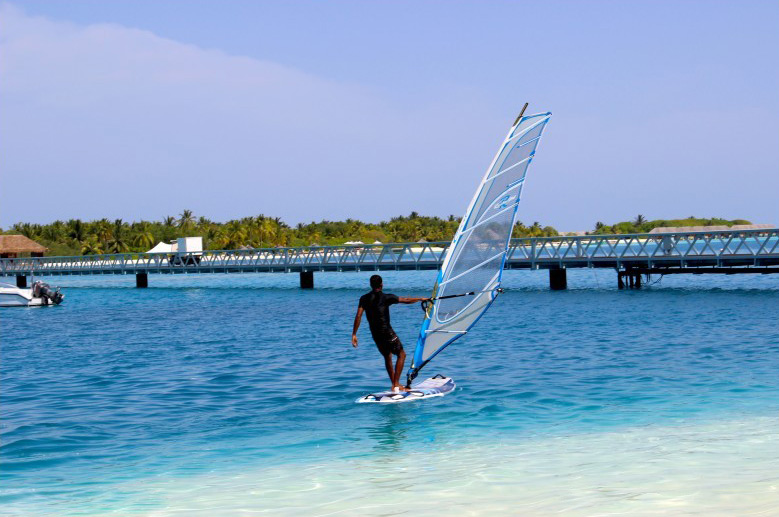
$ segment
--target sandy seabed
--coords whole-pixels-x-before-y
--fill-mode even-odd
[[[159,483],[147,488],[147,494],[166,501],[160,508],[149,511],[148,515],[231,516],[272,515],[311,516],[360,515],[376,516],[427,515],[617,516],[692,515],[721,516],[779,516],[779,418],[762,417],[741,421],[662,427],[656,425],[595,434],[568,435],[550,438],[536,437],[517,443],[476,444],[436,452],[405,455],[380,455],[320,464],[298,464],[248,471],[226,477],[210,475]]]

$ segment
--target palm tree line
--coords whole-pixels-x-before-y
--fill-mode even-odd
[[[377,241],[384,243],[391,242],[446,241],[451,239],[460,223],[460,218],[451,215],[447,218],[420,215],[416,212],[377,223],[367,223],[354,219],[342,221],[322,221],[290,226],[277,217],[270,217],[263,214],[218,223],[205,217],[196,217],[191,210],[183,210],[179,217],[167,216],[158,221],[127,222],[121,219],[85,221],[80,219],[58,220],[48,224],[16,223],[5,234],[22,234],[49,248],[49,255],[67,255],[142,252],[148,251],[158,242],[170,242],[178,237],[203,236],[204,249],[226,249],[263,248],[283,246],[338,245],[351,241],[370,243]],[[554,228],[536,222],[528,226],[518,221],[513,230],[513,237],[535,237],[554,236],[558,234]]]
[[[605,234],[627,234],[648,233],[653,229],[659,227],[678,227],[701,226],[723,226],[744,225],[753,224],[749,221],[744,219],[738,219],[730,220],[719,218],[700,218],[693,216],[681,219],[673,219],[667,220],[663,219],[647,220],[643,214],[638,214],[636,218],[631,221],[624,221],[616,223],[612,225],[607,225],[600,221],[596,222],[593,231],[587,233],[596,235]]]

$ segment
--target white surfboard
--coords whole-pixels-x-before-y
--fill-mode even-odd
[[[433,377],[412,385],[411,390],[398,392],[388,391],[379,392],[366,395],[357,399],[355,403],[392,403],[407,402],[427,398],[444,396],[455,388],[454,380],[439,374]]]

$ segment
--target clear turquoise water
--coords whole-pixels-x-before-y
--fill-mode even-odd
[[[752,423],[761,439],[756,447],[779,451],[773,422],[779,406],[779,276],[704,276],[668,278],[641,291],[617,291],[615,272],[570,271],[568,292],[550,292],[544,272],[506,272],[504,293],[471,334],[448,349],[425,373],[454,376],[459,388],[445,398],[388,407],[353,404],[358,395],[387,386],[382,363],[364,324],[357,351],[349,343],[353,315],[370,273],[316,274],[316,290],[297,289],[298,275],[150,276],[150,289],[134,289],[134,277],[58,278],[48,280],[65,288],[67,299],[61,307],[2,310],[0,502],[6,515],[197,514],[209,515],[302,514],[325,514],[337,503],[337,512],[394,515],[409,511],[409,503],[372,510],[362,494],[356,468],[368,469],[391,488],[410,476],[446,477],[437,461],[466,472],[484,472],[482,481],[506,507],[564,492],[558,481],[573,470],[562,461],[585,443],[588,458],[614,457],[603,465],[604,473],[632,466],[635,459],[620,459],[613,436],[631,437],[640,444],[673,430],[686,433],[691,449]],[[385,290],[411,296],[428,294],[435,272],[385,273]],[[526,472],[522,481],[494,481],[500,461],[482,465],[490,455],[509,461],[510,451],[518,458],[514,472],[534,458],[549,471],[541,477]],[[418,306],[393,307],[393,325],[408,349],[412,349],[422,314]],[[776,477],[774,468],[745,452],[728,463],[741,462],[761,479]],[[699,468],[668,463],[659,471],[669,477]],[[297,487],[318,469],[326,469],[322,479]],[[664,499],[689,492],[682,481]],[[647,470],[655,466],[653,451],[646,451]],[[463,509],[478,496],[461,494]],[[779,507],[779,495],[762,494]],[[606,508],[593,499],[589,510]],[[401,488],[414,496],[414,488],[401,483]],[[311,499],[301,507],[288,501]],[[591,496],[597,484],[581,489]],[[405,457],[410,463],[386,466]],[[428,502],[445,496],[431,492]],[[750,484],[756,493],[766,487]]]

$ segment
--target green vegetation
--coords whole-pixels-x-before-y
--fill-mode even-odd
[[[461,220],[451,215],[446,219],[422,216],[415,212],[375,224],[356,220],[312,222],[291,227],[279,219],[262,215],[219,223],[203,217],[196,218],[191,210],[184,210],[178,218],[170,216],[160,221],[144,221],[128,223],[120,219],[113,221],[103,219],[85,222],[75,218],[66,222],[58,221],[45,225],[17,222],[6,234],[22,234],[49,248],[48,255],[69,255],[138,252],[148,251],[159,241],[168,242],[178,237],[203,236],[205,249],[239,249],[245,247],[259,248],[280,246],[339,245],[348,241],[379,242],[447,241],[452,238]],[[513,232],[514,237],[540,237],[557,235],[557,231],[550,226],[543,227],[536,222],[529,226],[517,222]]]
[[[453,215],[445,218],[422,216],[415,212],[378,223],[367,223],[357,220],[312,222],[291,227],[280,219],[261,215],[218,223],[203,217],[197,217],[189,210],[184,210],[178,218],[169,216],[160,221],[144,221],[128,223],[120,219],[112,221],[105,219],[86,221],[74,219],[46,224],[16,223],[6,234],[22,234],[49,248],[48,255],[69,255],[138,252],[148,251],[159,241],[169,242],[178,237],[203,236],[205,249],[229,249],[317,245],[339,245],[349,241],[361,241],[365,243],[382,242],[448,241],[452,238],[461,220]],[[623,221],[609,226],[598,221],[590,234],[618,234],[647,233],[655,227],[695,226],[751,224],[748,220],[739,219],[703,218],[690,217],[682,219],[647,221],[643,215],[639,215],[632,221]],[[555,228],[534,222],[530,227],[518,221],[513,230],[512,237],[545,237],[559,235]]]
[[[741,219],[729,220],[718,218],[697,218],[693,216],[682,219],[665,220],[661,219],[649,221],[646,220],[643,215],[639,214],[633,221],[623,221],[610,226],[600,222],[596,222],[594,230],[588,233],[592,234],[624,234],[647,233],[653,229],[659,227],[713,226],[722,226],[745,225],[752,224],[750,221]]]

